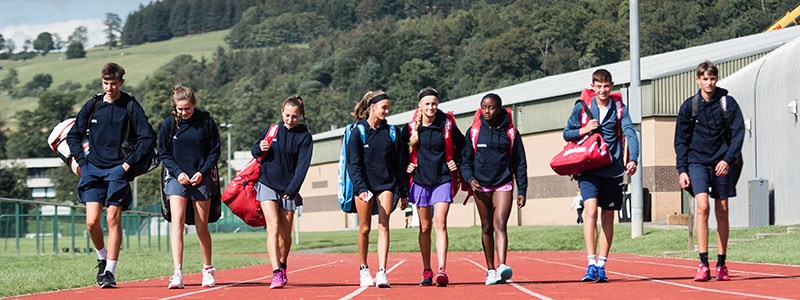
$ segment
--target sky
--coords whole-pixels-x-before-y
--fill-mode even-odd
[[[77,26],[85,26],[88,30],[89,45],[84,46],[88,48],[105,42],[103,30],[106,13],[115,13],[124,21],[130,13],[138,9],[140,4],[145,6],[153,0],[0,0],[0,32],[5,40],[12,39],[18,53],[27,38],[33,40],[42,32],[56,33],[65,41]]]

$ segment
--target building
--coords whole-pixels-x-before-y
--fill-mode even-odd
[[[30,199],[48,199],[55,198],[56,194],[53,182],[48,176],[48,171],[52,169],[64,167],[64,163],[58,158],[36,158],[18,159],[0,160],[0,166],[5,166],[18,165],[26,168],[28,177],[26,183],[30,191]]]

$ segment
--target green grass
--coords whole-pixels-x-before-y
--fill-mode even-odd
[[[87,286],[92,284],[96,256],[92,253],[71,255],[67,254],[52,255],[52,238],[42,247],[50,251],[37,256],[32,252],[25,252],[19,257],[14,256],[14,239],[8,240],[8,246],[0,255],[0,297]],[[663,256],[663,251],[678,251],[673,257],[696,258],[696,252],[687,250],[687,232],[683,229],[658,229],[646,227],[644,236],[631,240],[629,225],[616,225],[612,253],[626,253],[657,256]],[[550,251],[583,250],[582,226],[529,226],[525,227],[509,227],[509,250],[514,251]],[[216,268],[223,269],[267,263],[264,232],[222,233],[213,235],[214,247],[214,264]],[[763,262],[800,265],[800,258],[791,249],[800,249],[800,232],[736,243],[729,247],[729,258],[734,261]],[[119,267],[121,281],[170,276],[172,265],[166,238],[162,239],[161,251],[155,250],[156,240],[152,239],[152,249],[147,248],[146,239],[142,239],[142,249],[136,246],[135,237],[131,237],[131,248],[122,252]],[[292,247],[296,250],[337,247],[331,252],[348,253],[355,252],[356,231],[337,231],[333,232],[304,232],[300,234],[301,243]],[[477,227],[449,229],[450,251],[481,251],[480,231]],[[417,228],[391,230],[391,252],[418,252]],[[198,272],[201,264],[198,242],[194,235],[186,236],[185,269],[187,273]],[[786,226],[772,226],[759,228],[731,230],[731,239],[753,238],[757,233],[786,232]],[[375,251],[376,233],[374,229],[370,239],[373,244],[370,251]],[[31,249],[32,239],[22,239],[25,249]],[[69,244],[70,238],[63,238],[58,242],[61,247]],[[76,244],[85,245],[85,239],[78,238]],[[36,282],[36,284],[17,284],[20,282]],[[712,230],[711,235],[713,245],[715,234]],[[258,257],[251,254],[263,254]]]
[[[229,30],[213,32],[176,38],[166,41],[151,43],[118,49],[109,50],[105,48],[88,50],[86,58],[66,60],[64,53],[51,53],[46,56],[38,56],[33,59],[25,61],[0,60],[0,79],[5,77],[9,69],[14,68],[19,72],[19,88],[32,79],[34,75],[45,73],[53,76],[52,89],[70,80],[84,85],[99,77],[100,68],[107,62],[115,62],[123,66],[126,70],[125,80],[127,85],[138,85],[155,70],[179,55],[188,54],[197,59],[204,57],[209,60],[218,47],[228,48],[223,39]],[[7,120],[17,111],[24,109],[32,109],[36,107],[36,102],[28,98],[22,99],[11,99],[6,93],[0,93],[0,107],[4,107],[0,114],[0,118]],[[98,86],[98,91],[102,88]]]

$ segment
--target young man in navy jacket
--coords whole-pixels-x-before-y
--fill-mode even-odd
[[[614,213],[622,208],[623,198],[623,178],[625,174],[631,175],[635,173],[639,154],[639,143],[627,107],[623,107],[620,116],[617,112],[619,103],[612,100],[610,93],[614,85],[610,72],[604,69],[599,69],[593,73],[591,86],[595,94],[589,106],[591,113],[596,119],[589,120],[585,126],[581,127],[583,104],[578,103],[574,106],[563,133],[565,141],[574,141],[594,132],[600,132],[613,157],[611,164],[579,174],[578,179],[584,210],[584,235],[588,262],[587,273],[582,277],[581,281],[607,282],[605,267],[613,239]],[[598,207],[602,209],[600,213],[602,232],[598,240],[597,223]],[[629,161],[625,163],[622,139],[628,144]],[[619,135],[619,128],[624,136]],[[597,251],[599,239],[599,253]]]
[[[154,133],[140,104],[130,95],[119,90],[124,83],[125,70],[116,63],[108,63],[101,70],[103,93],[97,95],[85,103],[77,115],[75,123],[68,134],[67,141],[72,155],[80,166],[80,177],[77,188],[80,201],[86,205],[86,221],[88,232],[98,255],[98,271],[96,281],[102,288],[115,288],[116,284],[114,276],[122,238],[122,230],[120,225],[121,211],[130,209],[131,201],[131,190],[127,173],[133,165],[137,164],[152,148],[154,141]],[[138,137],[138,145],[133,153],[127,158],[123,155],[122,149],[125,128],[129,130]],[[102,216],[104,206],[107,207],[108,240],[109,246],[106,251],[100,217]],[[88,140],[88,155],[82,148],[82,140],[85,136]],[[128,114],[127,108],[129,101],[133,101],[132,111]],[[129,116],[132,118],[133,128],[128,128]]]
[[[697,234],[699,255],[701,262],[694,278],[695,282],[711,280],[708,259],[709,188],[711,197],[715,199],[715,212],[717,223],[718,256],[716,272],[716,280],[731,280],[725,263],[729,229],[728,216],[728,198],[736,196],[736,183],[741,167],[741,150],[744,137],[744,124],[741,111],[735,99],[729,95],[727,90],[716,87],[718,76],[718,69],[711,61],[705,61],[696,67],[696,81],[700,89],[697,94],[688,98],[681,106],[677,117],[676,124],[674,145],[677,156],[676,166],[679,173],[679,183],[682,189],[686,189],[695,197],[696,209],[695,227]]]

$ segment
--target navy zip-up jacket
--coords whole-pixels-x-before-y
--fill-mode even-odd
[[[735,99],[729,95],[727,90],[717,87],[715,92],[709,100],[705,102],[700,92],[684,101],[679,110],[676,122],[674,145],[677,157],[676,167],[679,173],[688,172],[688,164],[695,164],[714,165],[723,159],[730,165],[740,157],[745,132],[742,112]],[[726,107],[728,111],[728,117],[731,137],[730,142],[726,140],[722,106],[719,100],[726,95]],[[699,98],[697,119],[692,127],[692,98]]]
[[[262,165],[259,178],[259,182],[278,192],[293,198],[298,194],[308,171],[311,160],[313,149],[312,137],[307,128],[304,124],[298,124],[289,130],[282,121],[277,124],[278,130],[266,155],[261,161]],[[259,145],[269,131],[269,125],[260,134],[258,141],[254,145],[251,152],[254,158],[260,157],[263,153]]]
[[[173,177],[177,178],[182,172],[191,177],[198,172],[205,176],[210,176],[209,172],[217,163],[221,154],[220,135],[216,124],[208,112],[195,108],[194,112],[189,120],[179,119],[177,128],[176,128],[174,116],[167,117],[160,127],[158,138],[158,151],[161,161]],[[204,127],[208,127],[208,137],[205,136]],[[171,142],[171,152],[167,147]],[[171,131],[175,132],[173,136],[169,136]]]
[[[584,172],[586,174],[609,178],[618,177],[624,175],[625,169],[623,158],[623,150],[620,143],[620,138],[617,133],[617,117],[616,104],[613,100],[609,99],[608,112],[603,120],[601,120],[599,129],[603,138],[608,145],[609,151],[612,155],[612,163],[606,166]],[[622,132],[626,139],[626,143],[628,147],[629,159],[638,163],[639,149],[639,142],[629,114],[627,106],[623,108],[621,124]],[[574,106],[563,132],[563,137],[565,141],[576,141],[582,138],[579,132],[581,125],[581,117],[583,105],[579,102]],[[597,104],[596,97],[592,97],[590,107],[592,116],[596,120],[600,115],[599,107]]]
[[[87,120],[95,104],[94,98],[89,100],[83,105],[78,114],[74,125],[67,135],[67,141],[72,155],[80,166],[88,162],[100,168],[109,168],[118,166],[126,162],[130,165],[138,163],[155,142],[155,138],[147,117],[142,107],[138,101],[133,103],[131,114],[133,125],[129,133],[129,137],[138,137],[138,147],[126,160],[122,152],[121,147],[123,140],[123,132],[128,121],[127,105],[129,101],[135,101],[134,97],[122,91],[120,98],[111,103],[102,100],[102,95],[97,95],[101,98],[97,103],[97,107],[92,120]],[[89,154],[85,155],[82,149],[81,141],[89,122],[92,124],[88,133],[89,149]]]
[[[356,196],[368,190],[374,192],[377,197],[378,192],[387,191],[395,192],[401,198],[407,198],[408,180],[406,171],[408,152],[402,138],[402,126],[397,126],[396,139],[393,143],[389,133],[388,124],[384,121],[378,124],[377,128],[371,128],[366,119],[361,119],[357,123],[365,127],[366,143],[362,142],[359,130],[355,127],[351,132],[347,148],[347,166]]]
[[[419,142],[417,145],[417,157],[418,163],[413,175],[413,179],[414,183],[428,187],[434,187],[451,181],[450,172],[445,159],[445,144],[443,132],[447,116],[439,109],[432,124],[428,126],[420,125],[418,129]],[[465,138],[454,121],[452,127],[452,139],[454,148],[454,160],[458,166],[462,161],[462,153],[465,143]],[[411,133],[410,127],[406,123],[406,128],[403,133],[404,142],[407,146]]]
[[[509,151],[510,143],[506,130],[509,126],[508,112],[504,109],[500,109],[497,116],[501,121],[497,128],[491,127],[482,116],[479,116],[481,125],[477,140],[477,152],[473,151],[472,134],[471,130],[467,130],[465,147],[462,152],[463,160],[461,172],[463,177],[468,183],[476,179],[481,186],[490,187],[500,186],[516,178],[518,195],[527,196],[527,165],[524,146],[519,133],[516,129],[514,148]]]

